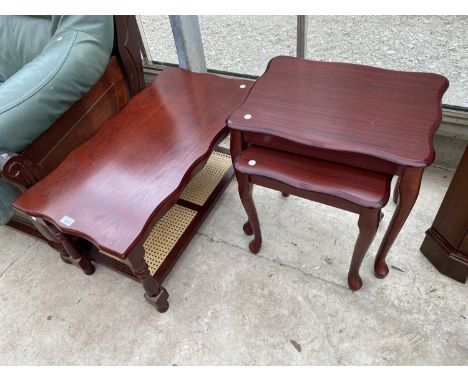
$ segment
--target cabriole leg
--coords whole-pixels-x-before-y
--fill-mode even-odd
[[[415,203],[419,193],[423,172],[423,168],[406,168],[403,172],[398,182],[399,196],[399,200],[391,221],[388,227],[377,254],[374,265],[375,275],[379,278],[383,278],[387,276],[389,269],[385,261],[387,255],[391,247],[405,222],[411,211]]]
[[[244,232],[248,235],[254,235],[253,240],[249,244],[249,248],[252,253],[258,253],[261,247],[262,241],[260,226],[256,209],[252,195],[253,185],[250,183],[247,175],[237,172],[236,173],[237,179],[238,181],[240,198],[244,207],[248,217],[248,221],[244,224],[243,228]]]
[[[393,193],[393,198],[392,196],[393,201],[395,204],[398,203],[399,197],[399,193],[400,177],[397,177],[397,178]]]
[[[380,209],[365,209],[363,208],[360,214],[358,222],[359,231],[359,235],[355,244],[354,250],[348,275],[348,284],[350,289],[354,291],[359,290],[362,286],[362,280],[359,274],[360,267],[365,256],[376,234],[380,221]]]

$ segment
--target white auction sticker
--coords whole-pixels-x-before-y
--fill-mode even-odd
[[[71,226],[75,221],[76,220],[68,216],[64,216],[64,218],[63,216],[61,220],[60,218],[60,223],[64,224],[66,226]]]

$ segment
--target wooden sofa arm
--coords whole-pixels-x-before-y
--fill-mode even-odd
[[[98,130],[105,121],[119,112],[128,103],[127,88],[118,61],[113,57],[101,79],[76,103],[66,112],[44,133],[20,154],[9,151],[0,147],[0,178],[13,185],[23,192],[46,176],[59,165],[70,152],[83,143]]]
[[[29,168],[31,164],[26,161],[21,154],[14,153],[0,149],[0,177],[16,187],[22,192],[33,185],[37,181],[33,175]]]

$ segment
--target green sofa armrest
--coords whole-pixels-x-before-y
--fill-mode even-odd
[[[4,224],[14,215],[10,205],[20,193],[13,183],[20,188],[27,188],[34,183],[27,167],[15,153],[21,153],[40,136],[96,83],[104,72],[109,62],[113,46],[114,28],[113,16],[53,16],[51,21],[52,27],[52,37],[38,56],[33,59],[0,84],[0,147],[5,151],[0,151],[0,197],[0,224]]]
[[[63,113],[94,85],[103,73],[108,64],[113,44],[113,16],[61,16],[57,21],[57,29],[41,53],[1,84],[0,89],[0,144],[3,148],[17,152],[21,152],[27,147],[55,122]]]

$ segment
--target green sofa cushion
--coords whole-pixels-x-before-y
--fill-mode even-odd
[[[51,37],[51,16],[42,17],[20,16],[0,16],[0,40],[2,48],[0,51],[0,81],[3,82],[14,74],[26,64],[31,61],[40,54]]]
[[[96,83],[107,67],[112,50],[114,33],[112,16],[53,16],[49,18],[36,18],[16,16],[0,17],[0,37],[8,40],[0,40],[1,47],[8,45],[0,59],[10,59],[10,63],[0,62],[0,72],[6,77],[0,86],[0,149],[19,153],[23,151],[54,123],[57,119],[88,91]],[[6,223],[13,213],[9,207],[12,201],[12,188],[0,184],[0,224]],[[36,30],[38,35],[33,44],[40,46],[44,40],[42,36],[44,32],[43,22],[49,25],[49,35],[47,41],[40,51],[29,46],[27,34],[34,35]],[[37,29],[17,26],[21,22],[42,26]],[[13,41],[16,31],[22,31],[17,36],[21,41]],[[13,46],[18,46],[18,53],[15,58]],[[25,53],[35,51],[36,57],[31,57],[32,53]]]

